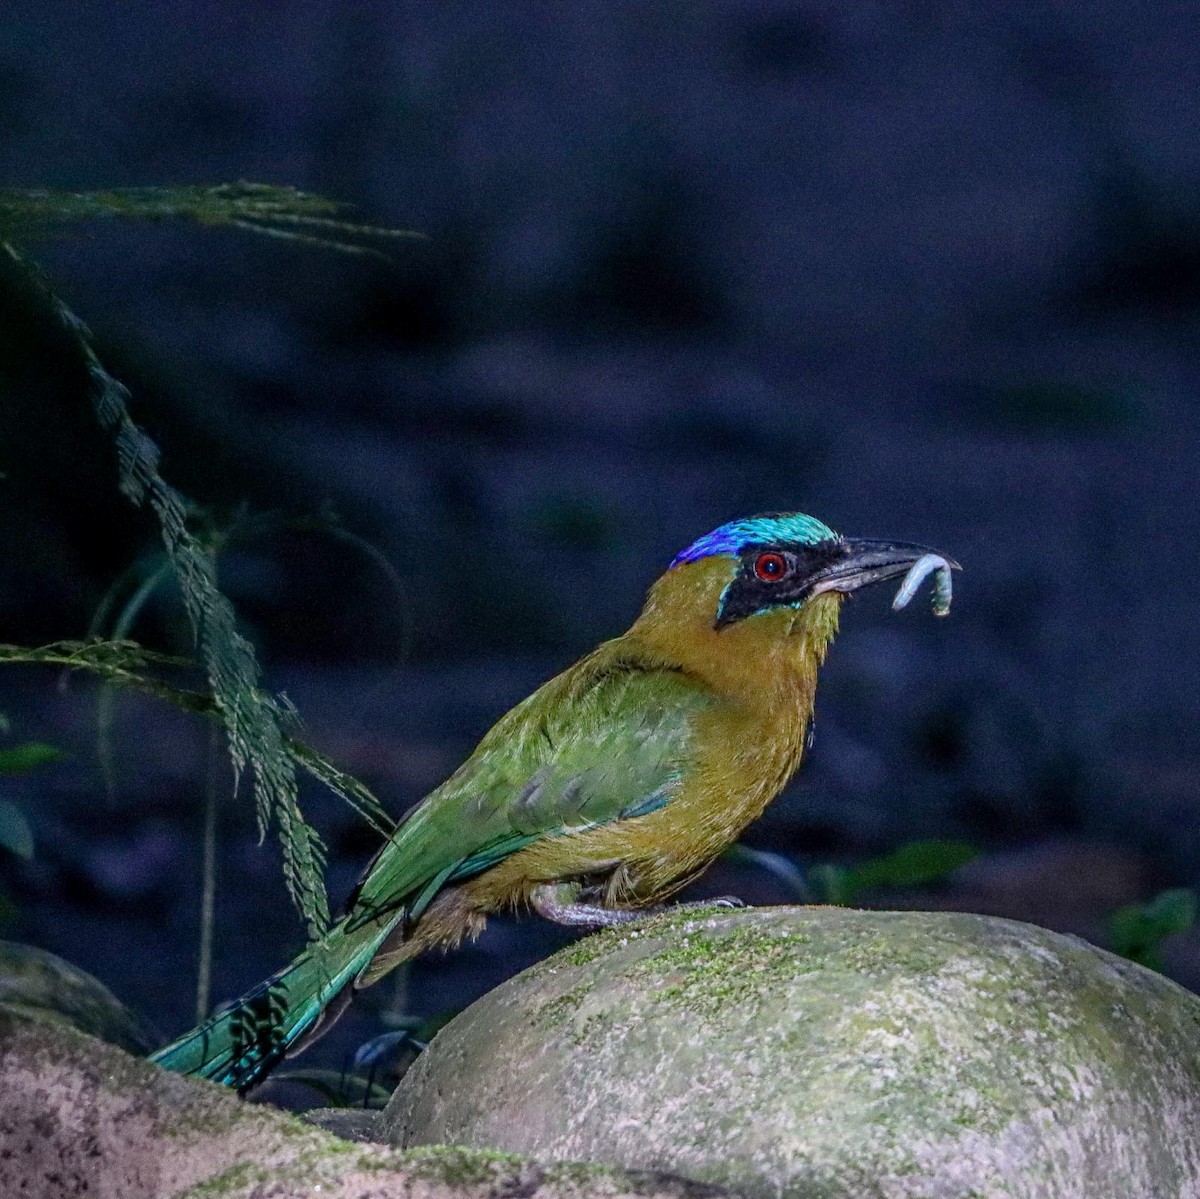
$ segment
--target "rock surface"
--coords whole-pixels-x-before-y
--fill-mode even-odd
[[[385,1116],[385,1132],[396,1146],[449,1142],[537,1155],[666,1170],[760,1196],[957,1199],[965,1196],[1094,1199],[1200,1195],[1200,1000],[1164,978],[1077,940],[1011,921],[961,914],[778,908],[728,912],[676,912],[581,941],[488,994],[444,1028],[402,1081]]]
[[[245,1103],[223,1088],[173,1075],[64,1025],[0,1008],[0,1195],[38,1199],[201,1199],[298,1199],[319,1194],[324,1199],[488,1199],[495,1196],[530,1199],[718,1199],[720,1190],[672,1178],[580,1165],[543,1165],[496,1153],[444,1148],[402,1153],[376,1145],[352,1144],[272,1108]]]
[[[93,976],[53,954],[29,945],[0,940],[0,1006],[59,1020],[136,1054],[147,1053],[158,1040],[138,1016],[122,1003]]]
[[[381,1112],[375,1109],[342,1107],[328,1107],[307,1110],[300,1114],[305,1123],[324,1130],[344,1140],[360,1143],[376,1143],[382,1140],[380,1128]]]

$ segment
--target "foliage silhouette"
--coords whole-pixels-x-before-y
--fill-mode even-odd
[[[16,242],[53,235],[81,222],[107,219],[182,220],[209,226],[221,225],[351,253],[380,254],[373,241],[413,237],[412,233],[340,220],[338,204],[291,188],[241,182],[211,186],[75,192],[0,190],[0,246],[22,271],[32,301],[71,338],[85,367],[94,417],[114,441],[120,490],[133,505],[150,509],[157,521],[168,565],[179,589],[207,680],[212,709],[223,725],[236,785],[244,773],[251,776],[260,840],[273,823],[278,825],[287,887],[313,938],[319,937],[328,925],[329,907],[323,879],[324,845],[300,810],[296,770],[302,754],[290,734],[296,716],[286,701],[265,691],[253,646],[238,628],[233,606],[217,585],[213,554],[190,526],[191,503],[159,473],[159,448],[132,417],[129,390],[107,370],[97,353],[90,330],[56,292],[40,268],[17,249]],[[310,757],[304,768],[376,820],[382,814],[370,793],[322,759]],[[129,685],[134,658],[127,642],[109,642],[108,658],[94,648],[79,652],[77,664],[95,670],[101,661],[127,667],[108,676]]]
[[[1186,931],[1194,925],[1197,913],[1196,895],[1190,888],[1177,888],[1164,891],[1147,903],[1127,905],[1119,909],[1109,918],[1109,930],[1113,951],[1151,969],[1160,971],[1164,968],[1160,945],[1169,936]]]

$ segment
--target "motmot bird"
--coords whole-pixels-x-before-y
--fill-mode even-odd
[[[931,550],[911,544],[840,537],[818,519],[793,513],[760,515],[727,523],[684,548],[652,587],[639,616],[625,633],[604,643],[507,712],[452,775],[411,809],[367,868],[340,921],[284,969],[152,1057],[168,1069],[206,1077],[245,1091],[334,1020],[354,993],[427,948],[453,946],[482,932],[489,914],[528,908],[553,921],[590,928],[622,923],[671,895],[692,880],[754,820],[787,783],[805,751],[819,668],[837,628],[842,599],[865,585],[913,572],[909,588],[929,571]],[[951,560],[935,554],[948,584]]]

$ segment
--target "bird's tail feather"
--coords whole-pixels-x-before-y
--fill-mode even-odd
[[[372,925],[349,932],[339,925],[323,941],[313,944],[287,966],[220,1011],[203,1024],[151,1055],[151,1060],[171,1071],[206,1078],[243,1091],[259,1081],[299,1044],[314,1037],[331,1003],[338,1012],[337,996],[348,988],[363,970],[390,931],[391,925]]]

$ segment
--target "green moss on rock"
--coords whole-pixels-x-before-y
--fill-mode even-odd
[[[1007,921],[965,915],[784,909],[677,911],[588,938],[486,996],[443,1029],[402,1083],[383,1123],[396,1145],[454,1142],[546,1157],[665,1170],[762,1196],[803,1193],[816,1199],[948,1195],[1087,1197],[1200,1193],[1200,1000],[1159,976],[1070,938]]]

